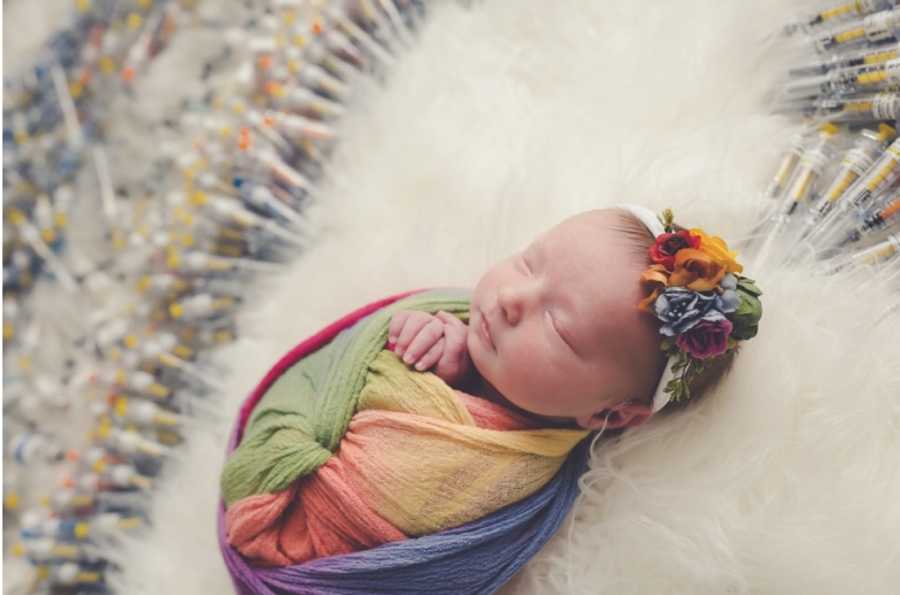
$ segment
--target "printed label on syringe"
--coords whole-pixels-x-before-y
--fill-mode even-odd
[[[898,49],[878,52],[868,55],[863,58],[863,64],[870,65],[883,63],[894,59],[898,57]]]
[[[848,169],[837,179],[829,189],[824,196],[824,198],[828,203],[832,203],[839,199],[850,186],[854,182],[859,178],[859,174],[852,169]]]

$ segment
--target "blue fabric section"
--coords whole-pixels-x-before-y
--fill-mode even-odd
[[[551,482],[533,496],[473,523],[432,535],[384,545],[366,551],[316,560],[306,564],[276,569],[256,571],[256,578],[267,587],[261,591],[259,584],[242,592],[289,594],[301,593],[348,594],[445,593],[449,595],[492,593],[508,581],[556,532],[578,495],[578,478],[587,470],[587,457],[590,439],[586,438],[570,454],[566,462]]]

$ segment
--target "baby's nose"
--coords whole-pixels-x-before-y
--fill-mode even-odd
[[[504,317],[506,321],[509,325],[517,325],[527,313],[534,305],[537,299],[537,294],[533,287],[529,284],[511,285],[501,288],[498,294],[498,301]]]

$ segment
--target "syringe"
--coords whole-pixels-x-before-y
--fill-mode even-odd
[[[789,113],[801,113],[809,117],[820,118],[825,121],[847,123],[860,123],[897,120],[900,116],[900,97],[895,93],[883,92],[875,94],[846,98],[826,97],[813,100],[785,104],[779,111]]]
[[[863,212],[871,203],[871,199],[890,187],[900,174],[900,139],[897,139],[887,148],[875,163],[846,193],[839,201],[814,232],[809,235],[809,241],[815,246],[819,245],[821,239],[827,237],[834,225],[839,225],[841,221],[852,208]]]
[[[758,266],[762,264],[768,256],[776,239],[781,233],[788,220],[793,214],[799,204],[806,200],[816,180],[831,157],[832,151],[831,144],[839,131],[838,127],[831,124],[826,124],[820,127],[818,137],[814,144],[804,151],[790,183],[789,188],[784,200],[777,208],[774,215],[757,227],[760,231],[763,227],[768,227],[769,231],[762,246],[759,251],[756,262]]]
[[[872,165],[883,150],[885,144],[893,139],[896,135],[896,131],[893,127],[886,124],[880,124],[877,132],[870,129],[861,130],[855,144],[845,155],[841,162],[839,170],[823,193],[816,209],[811,212],[804,228],[799,235],[804,239],[831,211],[834,206],[844,194]]]
[[[809,134],[809,130],[804,130],[794,136],[790,143],[790,147],[779,162],[779,166],[774,176],[765,192],[764,197],[768,199],[775,199],[779,197],[786,187],[803,153],[806,140]]]
[[[820,174],[831,158],[833,150],[831,145],[840,129],[832,124],[825,124],[820,129],[819,141],[802,155],[797,171],[788,190],[781,214],[781,218],[788,218],[793,215],[798,206],[807,200]]]
[[[829,58],[821,61],[790,69],[789,76],[794,77],[805,77],[826,74],[833,70],[861,66],[870,66],[884,63],[900,57],[900,44],[890,44],[882,47],[854,52],[835,54]]]
[[[394,65],[395,61],[389,50],[376,41],[370,34],[361,27],[340,8],[337,3],[332,3],[326,6],[325,11],[326,16],[331,25],[347,34],[350,38],[354,40],[369,53],[376,58],[385,66],[389,66]]]
[[[776,200],[780,198],[792,177],[803,153],[809,137],[814,129],[807,127],[794,135],[791,140],[789,148],[782,156],[775,174],[764,192],[761,206],[756,217],[758,222],[748,236],[747,245],[752,244],[767,226],[773,213],[773,207],[777,210]]]
[[[822,53],[832,51],[841,50],[866,43],[875,44],[883,42],[900,40],[900,9],[892,9],[875,13],[849,23],[817,38],[814,43],[816,49]]]
[[[80,585],[92,589],[97,589],[103,582],[103,574],[94,570],[85,570],[75,562],[67,562],[60,565],[50,565],[42,564],[37,566],[35,578],[37,583],[49,582],[52,585],[57,586],[72,587]]]
[[[819,244],[829,249],[841,250],[868,237],[874,233],[884,230],[890,225],[897,223],[900,212],[900,191],[894,189],[888,194],[882,204],[863,218],[862,222],[846,226],[835,226],[833,230],[819,240]]]
[[[143,523],[140,517],[132,516],[127,517],[114,513],[102,513],[89,518],[82,519],[74,518],[64,519],[50,514],[42,510],[31,510],[23,515],[22,524],[20,534],[23,539],[49,538],[66,542],[77,541],[82,541],[100,536],[110,535],[119,530],[130,530],[140,527]]]
[[[875,245],[857,252],[848,256],[841,256],[830,259],[824,263],[824,270],[825,274],[833,274],[853,266],[873,266],[880,265],[896,257],[900,249],[900,236],[897,234],[891,234],[888,238]]]
[[[788,83],[783,91],[789,98],[815,98],[821,95],[846,95],[856,93],[864,93],[897,87],[900,83],[900,60],[893,60],[882,65],[855,67],[833,70],[827,74],[798,80]]]
[[[805,20],[804,27],[809,28],[830,24],[842,19],[863,17],[867,15],[891,9],[896,5],[896,0],[852,0],[852,1],[831,6],[819,12]]]
[[[151,402],[135,398],[130,398],[123,396],[115,396],[112,401],[112,413],[118,420],[141,427],[175,427],[183,422],[180,416]],[[106,421],[101,421],[96,432],[96,437],[104,441],[112,430],[107,417]],[[96,413],[101,414],[106,410],[98,404],[98,409]]]

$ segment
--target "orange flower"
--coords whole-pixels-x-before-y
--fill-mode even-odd
[[[682,286],[695,291],[709,291],[717,287],[726,272],[726,267],[702,249],[706,239],[704,238],[699,249],[683,249],[678,251],[675,260],[675,269],[669,279],[669,286]]]
[[[730,251],[724,240],[717,236],[708,236],[700,228],[694,228],[689,231],[701,238],[699,249],[707,254],[716,262],[724,268],[725,272],[730,273],[739,273],[743,271],[743,267],[736,260],[737,252]]]
[[[649,311],[657,298],[666,288],[668,284],[670,273],[664,265],[660,264],[654,264],[643,273],[640,279],[641,286],[644,291],[652,291],[649,295],[639,302],[638,308],[643,311]]]

